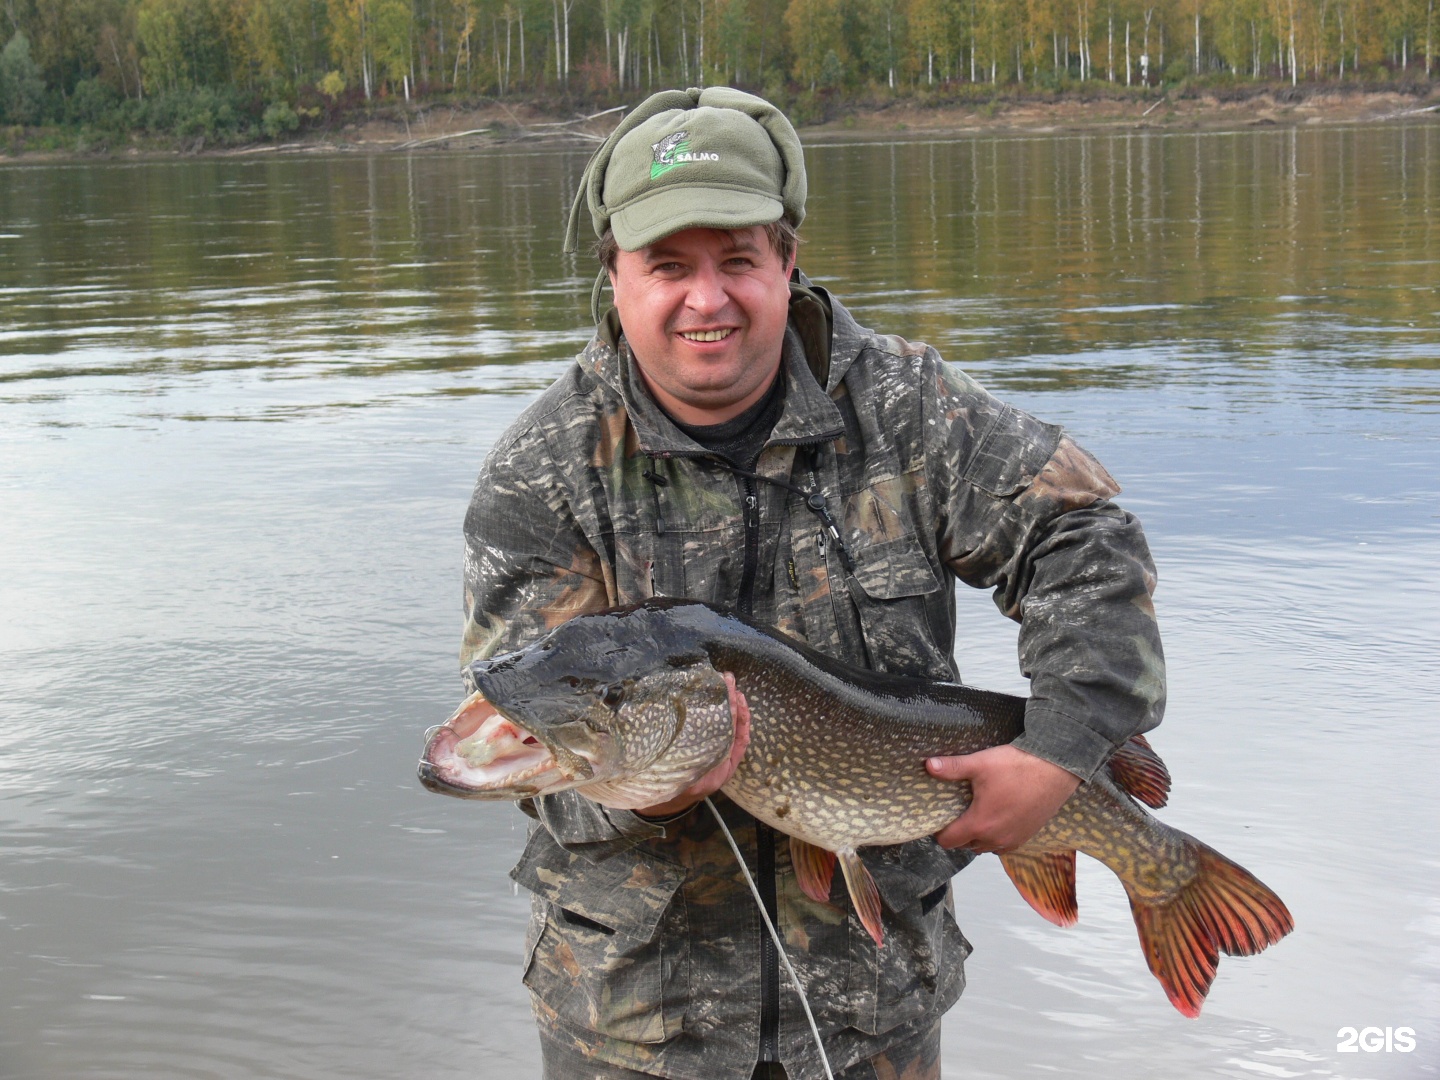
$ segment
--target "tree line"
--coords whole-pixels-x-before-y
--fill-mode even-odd
[[[731,84],[790,101],[797,94],[922,93],[961,84],[1059,89],[1098,84],[1135,87],[1194,77],[1241,80],[1429,79],[1434,69],[1435,0],[0,0],[0,123],[97,123],[182,129],[187,119],[211,128],[260,123],[270,135],[296,127],[304,116],[382,99],[417,100],[443,95],[540,95],[587,101],[625,100],[663,86]]]

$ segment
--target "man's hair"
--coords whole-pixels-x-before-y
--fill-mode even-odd
[[[796,227],[783,217],[762,227],[773,251],[787,264],[794,255],[801,241]],[[607,271],[613,272],[620,248],[611,230],[608,226],[593,248],[594,255]],[[720,230],[734,235],[738,230]]]

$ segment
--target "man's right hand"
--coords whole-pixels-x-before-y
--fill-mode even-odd
[[[735,685],[734,676],[727,672],[724,676],[729,694],[729,701],[734,727],[734,739],[729,755],[677,796],[663,803],[634,811],[641,816],[652,818],[668,818],[681,814],[721,788],[731,777],[748,747],[750,736],[750,714],[747,702]]]

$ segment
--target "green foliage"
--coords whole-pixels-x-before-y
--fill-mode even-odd
[[[393,95],[474,97],[536,92],[577,105],[631,105],[661,86],[732,83],[817,117],[834,108],[842,94],[909,95],[923,101],[988,100],[1023,81],[1023,91],[1139,92],[1142,53],[1148,57],[1150,83],[1194,89],[1264,80],[1360,79],[1394,85],[1440,78],[1440,59],[1425,53],[1440,42],[1440,23],[1423,0],[1098,0],[6,0],[0,6],[9,40],[0,56],[0,125],[55,123],[93,133],[137,130],[222,142],[261,132],[276,139],[316,108],[333,122],[345,108]]]
[[[229,48],[227,16],[233,13],[223,0],[139,0],[136,10],[138,35],[142,50],[141,63],[149,91],[167,91],[231,83],[233,50]]]
[[[0,121],[16,124],[34,123],[39,117],[45,90],[44,82],[31,55],[29,40],[23,32],[17,31],[0,52]]]
[[[235,88],[200,87],[191,89],[174,90],[134,104],[132,112],[136,119],[135,125],[154,133],[172,135],[185,140],[203,139],[206,143],[239,141],[253,133],[254,126],[250,111]]]
[[[346,81],[340,72],[331,70],[316,83],[317,90],[332,101],[338,98],[346,90]]]
[[[110,87],[98,79],[90,78],[78,83],[66,103],[65,118],[69,123],[89,127],[102,126],[107,117],[119,104],[119,98]]]
[[[297,129],[301,118],[290,105],[282,100],[268,105],[262,116],[261,127],[266,136],[273,140],[283,134]]]

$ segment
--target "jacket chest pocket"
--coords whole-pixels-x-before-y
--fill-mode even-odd
[[[536,895],[524,984],[560,1022],[628,1043],[660,1043],[680,1032],[689,997],[688,936],[683,902],[675,896],[685,871],[631,849],[594,863],[561,848],[544,829],[537,830],[511,876]]]
[[[916,533],[907,492],[919,476],[902,476],[877,482],[845,499],[845,533],[853,565],[851,593],[872,665],[881,670],[952,679],[955,674],[951,657],[939,644],[948,634],[948,600]]]
[[[596,484],[596,505],[603,505],[602,546],[609,546],[616,577],[616,592],[621,604],[657,595],[719,600],[734,594],[743,560],[744,532],[735,480],[727,474],[712,475],[693,463],[653,462],[648,466],[632,462],[621,480]]]

